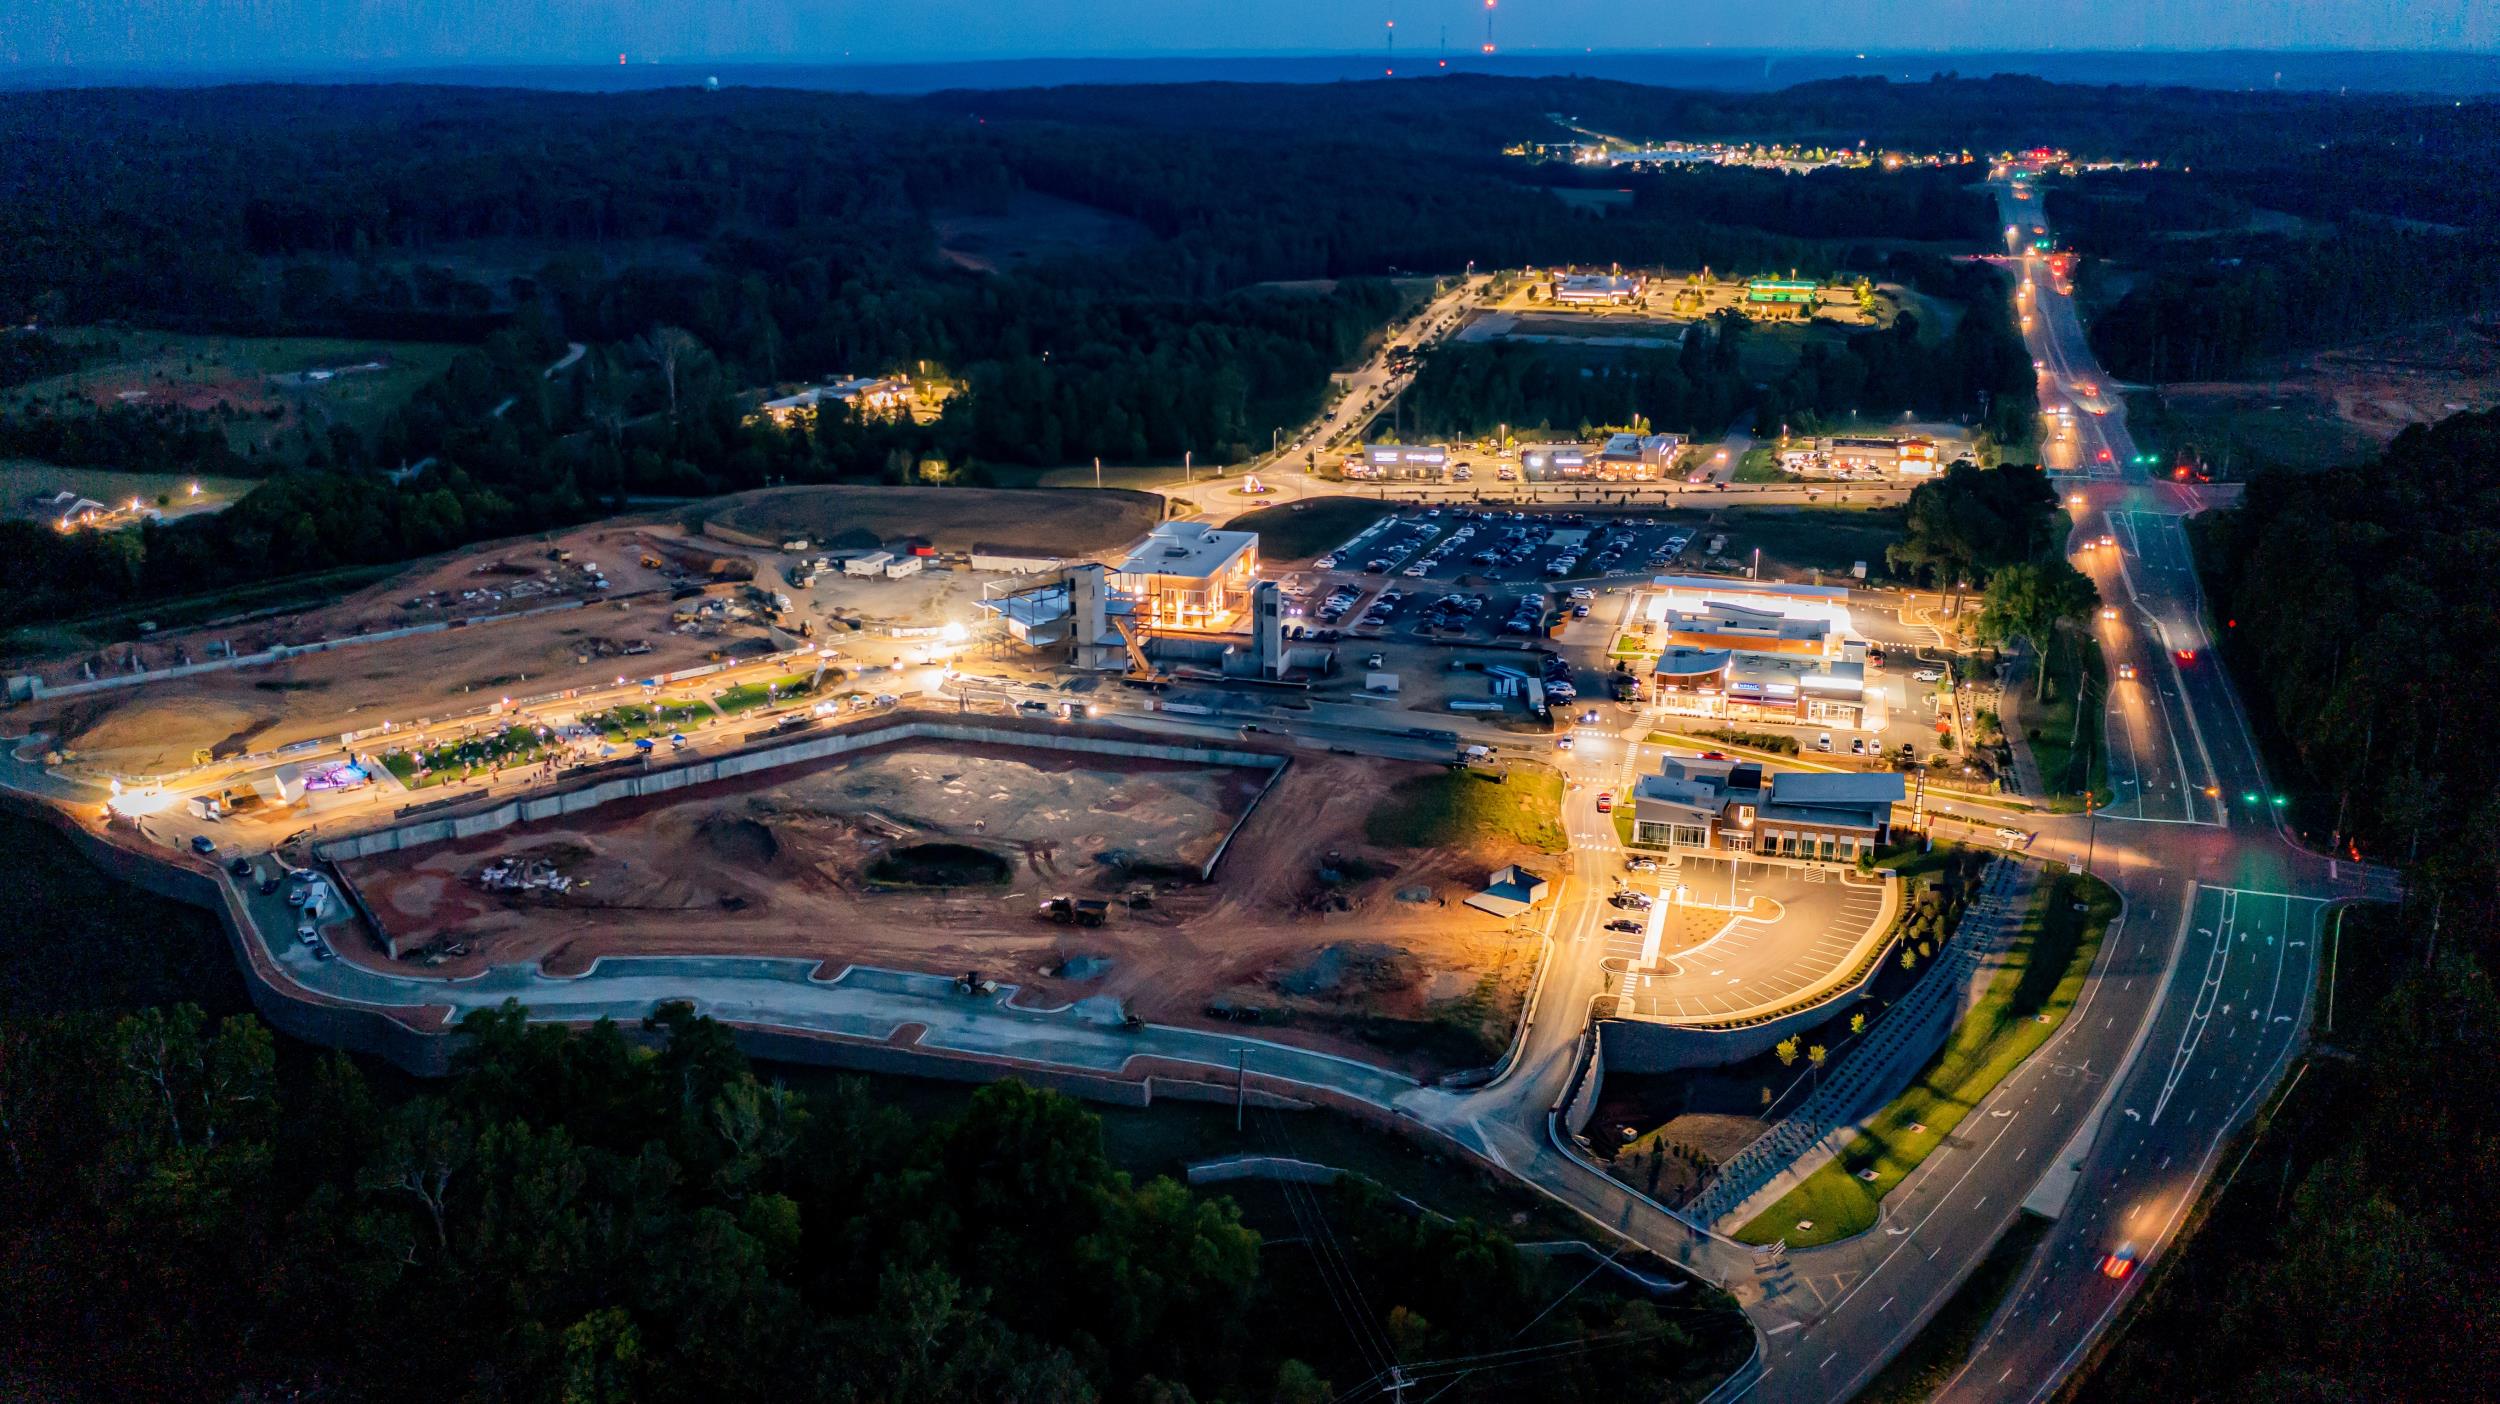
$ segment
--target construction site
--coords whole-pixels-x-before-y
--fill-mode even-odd
[[[1263,1028],[1265,1035],[1431,1073],[1477,1064],[1505,1038],[1535,964],[1536,938],[1462,904],[1490,864],[1526,855],[1503,848],[1404,850],[1366,842],[1364,828],[1398,782],[1431,769],[1352,757],[1139,746],[1059,725],[1026,746],[1011,723],[891,740],[863,736],[840,756],[575,807],[558,816],[333,860],[376,939],[334,939],[346,959],[458,978],[517,963],[578,975],[604,956],[735,954],[815,959],[826,977],[855,964],[1017,985],[1041,1007],[1085,1001],[1104,1021]]]
[[[831,488],[782,490],[469,550],[312,609],[268,612],[20,662],[9,669],[13,711],[57,774],[115,787],[104,814],[143,832],[167,815],[213,825],[223,853],[285,850],[287,864],[327,863],[353,898],[322,958],[448,980],[519,967],[579,975],[604,956],[778,956],[1012,984],[1026,1003],[1079,1004],[1100,1022],[1238,1028],[1427,1075],[1489,1064],[1510,1040],[1538,962],[1537,920],[1469,905],[1495,873],[1548,859],[1550,847],[1499,831],[1384,841],[1381,820],[1413,783],[1470,763],[1447,730],[1405,726],[1386,747],[1287,738],[1360,682],[1376,710],[1398,706],[1394,673],[1340,667],[1340,650],[1299,624],[1300,600],[1262,570],[1256,532],[1160,518],[1160,502],[1138,495]],[[1090,503],[1090,528],[1059,521],[1049,548],[1000,541],[1010,523],[1062,516]],[[1441,660],[1417,658],[1418,706],[1440,711]]]

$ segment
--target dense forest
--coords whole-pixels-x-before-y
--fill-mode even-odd
[[[2365,146],[2384,153],[2353,197],[2407,218],[2465,217],[2435,189],[2491,132],[2490,110],[2372,99],[2056,87],[2026,79],[1819,83],[1773,94],[1692,93],[1608,83],[1470,78],[1408,83],[1043,89],[898,98],[756,89],[592,95],[409,86],[57,91],[0,95],[0,325],[37,327],[0,336],[0,381],[60,372],[70,324],[455,341],[469,348],[438,381],[378,428],[325,427],[249,507],[96,545],[16,531],[0,551],[0,624],[319,567],[379,561],[610,511],[629,496],[704,494],[782,481],[980,481],[1054,463],[1240,461],[1321,405],[1329,373],[1414,303],[1422,275],[1538,262],[1878,274],[1886,268],[1968,311],[1935,345],[1894,331],[1816,347],[1767,387],[1744,384],[1721,341],[1572,385],[1505,358],[1446,361],[1434,423],[1650,421],[1714,433],[1746,408],[1791,423],[1904,411],[1981,420],[2002,440],[2027,427],[2031,388],[1989,271],[1902,249],[1984,237],[1994,217],[1961,168],[1788,173],[1735,169],[1594,173],[1500,154],[1581,126],[1636,137],[1742,136],[1948,149],[2048,142],[2198,164],[2242,201],[2250,171],[2334,172],[2329,157]],[[2424,277],[2398,288],[2360,255],[2279,275],[2262,259],[2226,271],[2249,291],[2208,294],[2192,261],[2150,279],[2105,333],[2120,367],[2221,367],[2352,315],[2404,315],[2449,293],[2456,264],[2426,244]],[[0,421],[0,453],[66,464],[238,473],[213,412],[128,409],[65,417],[56,411]],[[837,415],[788,433],[743,422],[760,387],[903,367],[944,378],[959,391],[930,423],[864,423]],[[1633,195],[1600,213],[1553,194],[1595,178]],[[1030,227],[1031,254],[999,262],[984,250]],[[571,342],[589,348],[575,371],[546,377]]]
[[[2324,131],[2308,151],[2284,152],[2262,143],[2186,168],[2100,172],[2048,184],[2045,209],[2058,233],[2089,259],[2084,283],[2104,282],[2102,263],[2124,267],[2123,291],[2090,328],[2095,350],[2114,375],[2182,382],[2235,377],[2273,358],[2364,340],[2408,325],[2490,311],[2500,299],[2487,271],[2500,249],[2500,198],[2449,127],[2482,130],[2493,108],[2480,104],[2404,139]]]
[[[2479,1247],[2500,1231],[2500,1101],[2459,1079],[2500,1017],[2492,980],[2500,949],[2500,757],[2486,742],[2481,702],[2500,693],[2500,620],[2491,583],[2500,568],[2500,491],[2489,470],[2500,451],[2500,414],[2482,413],[2406,431],[2375,464],[2309,476],[2252,479],[2245,504],[2203,531],[2199,549],[2229,658],[2259,728],[2287,759],[2301,828],[2329,847],[2406,868],[2408,888],[2403,908],[2356,910],[2340,943],[2340,1012],[2277,1123],[2257,1142],[2249,1165],[2085,1394],[2085,1398],[2481,1399],[2500,1364],[2500,1274]]]
[[[0,623],[75,614],[101,604],[333,566],[378,563],[597,514],[632,496],[709,494],[784,481],[991,481],[1001,471],[1076,462],[1239,461],[1318,410],[1330,376],[1420,295],[1391,276],[1533,262],[1629,262],[1832,273],[1855,254],[1833,233],[1963,237],[1986,231],[1986,200],[1937,174],[1708,172],[1644,181],[1636,201],[1603,217],[1539,192],[1500,146],[1550,127],[1550,85],[1411,88],[1404,121],[1348,120],[1378,97],[1365,87],[1202,92],[1180,130],[1142,131],[1131,106],[1170,98],[1112,90],[885,98],[755,90],[610,96],[419,88],[34,93],[0,97],[0,313],[39,322],[4,369],[23,379],[63,368],[53,324],[106,321],[207,331],[460,339],[472,345],[441,378],[367,435],[334,423],[242,507],[101,542],[0,526]],[[219,412],[129,407],[74,414],[50,407],[0,419],[0,454],[65,464],[238,474],[267,471],[227,451]],[[934,422],[864,422],[837,413],[788,432],[745,422],[756,386],[909,366],[958,387]],[[995,231],[1075,209],[1085,231],[1002,270],[947,250],[966,222]],[[1944,365],[1870,374],[1877,393],[1968,407],[1969,358],[1952,347]],[[1719,367],[1668,418],[1721,424],[1754,392]],[[1852,353],[1784,388],[1837,402],[1859,392]],[[1463,143],[1443,109],[1467,111],[1503,139]],[[570,341],[589,348],[576,370],[546,377]],[[1280,142],[1258,124],[1281,118],[1296,130]]]
[[[759,1077],[720,1025],[668,1008],[633,1042],[618,1027],[528,1027],[518,1007],[472,1016],[453,1077],[420,1092],[378,1086],[340,1055],[284,1078],[270,1032],[247,1013],[215,1021],[183,1007],[0,1020],[0,1393],[62,1399],[691,1401],[725,1399],[1311,1404],[1379,1395],[1375,1373],[1402,1360],[1454,1400],[1617,1398],[1621,1379],[1706,1381],[1743,1355],[1742,1323],[1703,1302],[1631,1300],[1538,1266],[1490,1228],[1416,1214],[1359,1182],[1293,1193],[1294,1223],[1326,1243],[1267,1244],[1229,1201],[1112,1169],[1094,1116],[1069,1099],[1006,1082],[980,1091],[958,1115],[915,1121],[871,1099],[859,1081],[806,1095]]]
[[[2290,236],[2245,237],[2229,241],[2227,254],[2206,243],[2171,244],[2151,257],[2145,276],[2093,322],[2089,333],[2096,353],[2111,373],[2128,378],[2165,381],[2217,380],[2241,375],[2269,357],[2345,344],[2425,321],[2441,320],[2500,306],[2500,291],[2488,275],[2500,243],[2490,238],[2381,227],[2320,237]]]

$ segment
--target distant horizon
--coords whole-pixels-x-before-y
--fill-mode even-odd
[[[281,59],[249,63],[210,58],[99,63],[0,61],[0,87],[21,89],[284,82],[350,85],[362,82],[508,85],[578,91],[624,91],[695,84],[716,76],[726,84],[902,94],[964,88],[1235,81],[1297,83],[1421,78],[1459,74],[1519,78],[1579,77],[1678,88],[1760,91],[1837,78],[1874,77],[1917,83],[1948,72],[1964,78],[2027,76],[2071,84],[2436,94],[2447,97],[2500,94],[2500,49],[2308,47],[2256,48],[2144,47],[1970,48],[1702,47],[1512,50],[1493,54],[1424,52],[1390,61],[1385,54],[1335,49],[1241,49],[812,58],[755,54],[724,57],[633,57],[625,63],[504,56],[481,58]]]

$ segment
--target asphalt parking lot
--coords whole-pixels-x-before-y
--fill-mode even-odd
[[[1686,855],[1662,860],[1659,872],[1627,874],[1634,889],[1662,896],[1643,935],[1608,932],[1607,956],[1624,956],[1632,971],[1622,992],[1630,997],[1629,1015],[1667,1020],[1715,1020],[1780,1004],[1805,992],[1857,958],[1868,943],[1883,938],[1878,926],[1884,903],[1884,887],[1830,869]],[[1663,894],[1679,892],[1689,901],[1715,906],[1766,898],[1778,905],[1773,916],[1733,918],[1715,937],[1674,956],[1658,954],[1655,933],[1667,908]]]
[[[1317,562],[1321,571],[1389,579],[1500,584],[1551,584],[1613,576],[1641,576],[1673,569],[1692,544],[1696,528],[1650,517],[1464,508],[1423,508],[1387,516]]]

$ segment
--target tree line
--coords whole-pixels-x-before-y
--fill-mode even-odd
[[[1030,1400],[1309,1404],[1358,1395],[1384,1355],[1415,1364],[1500,1352],[1469,1377],[1439,1372],[1452,1400],[1615,1398],[1621,1378],[1705,1380],[1743,1354],[1741,1321],[1700,1303],[1658,1307],[1594,1284],[1565,1296],[1498,1231],[1415,1213],[1360,1183],[1296,1192],[1294,1225],[1326,1242],[1269,1243],[1230,1201],[1113,1168],[1096,1117],[1068,1099],[1008,1081],[982,1089],[954,1114],[909,1118],[848,1078],[808,1094],[758,1074],[720,1025],[667,1006],[638,1030],[529,1026],[517,1005],[469,1015],[450,1079],[419,1089],[370,1078],[343,1055],[294,1061],[248,1013],[213,1022],[191,1006],[0,1020],[0,1372],[12,1389],[55,1398],[663,1401],[755,1397],[809,1401]]]
[[[2218,246],[2203,241],[2170,247],[2134,286],[2091,323],[2090,337],[2096,353],[2113,375],[2164,382],[2221,379],[2244,374],[2266,359],[2359,341],[2419,322],[2448,319],[2500,305],[2488,272],[2500,243],[2485,237],[2419,232],[2384,226],[2319,237],[2253,237]]]

